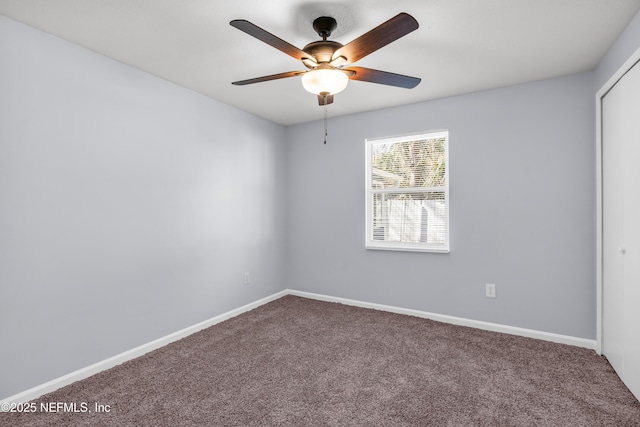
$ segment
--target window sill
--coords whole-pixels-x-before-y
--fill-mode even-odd
[[[380,245],[373,245],[367,244],[364,249],[371,250],[382,250],[395,251],[416,252],[420,252],[435,253],[446,254],[450,253],[450,248],[434,248],[415,246],[402,246]]]

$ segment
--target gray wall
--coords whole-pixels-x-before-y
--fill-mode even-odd
[[[321,121],[288,128],[288,244],[286,277],[290,288],[585,338],[595,338],[595,236],[594,227],[593,72],[586,73],[401,107],[330,119],[328,144],[323,146]],[[365,215],[364,168],[365,139],[445,128],[450,130],[450,213],[451,253],[443,254],[364,250]],[[489,299],[484,296],[484,283],[497,284],[497,299]]]
[[[285,146],[283,128],[0,16],[0,253],[0,398],[6,397],[271,294],[283,289],[284,179]],[[252,285],[243,286],[244,271],[251,272]]]

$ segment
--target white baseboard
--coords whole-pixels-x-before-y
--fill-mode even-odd
[[[0,407],[5,403],[18,403],[27,402],[77,381],[87,378],[93,375],[133,359],[204,329],[234,317],[287,295],[291,295],[323,301],[341,303],[347,305],[373,309],[435,320],[441,322],[538,339],[596,350],[596,341],[557,334],[456,317],[373,303],[294,290],[287,289],[194,325],[137,347],[40,385],[4,399],[0,400]]]
[[[194,325],[155,340],[96,363],[63,376],[4,399],[0,400],[0,408],[5,403],[18,403],[27,402],[77,381],[87,378],[100,372],[141,356],[149,352],[169,344],[199,331],[244,313],[288,294],[286,290],[274,294]]]
[[[520,336],[586,348],[596,351],[596,340],[592,340],[552,333],[475,320],[427,312],[416,310],[349,299],[293,290],[287,290],[287,294],[324,301],[341,303],[347,305],[373,309],[424,318],[446,323]]]

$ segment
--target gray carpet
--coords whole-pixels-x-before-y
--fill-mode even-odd
[[[30,426],[53,425],[76,426],[527,426],[640,426],[640,405],[616,375],[606,360],[591,350],[445,324],[429,320],[301,298],[289,295],[116,367],[44,396],[33,403],[75,403],[81,412],[84,403],[90,412],[0,414],[0,426]],[[110,412],[94,413],[95,404],[110,405]]]

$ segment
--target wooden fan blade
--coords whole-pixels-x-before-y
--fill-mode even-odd
[[[292,57],[298,60],[309,59],[315,61],[310,55],[274,35],[246,20],[231,20],[230,25],[262,41]]]
[[[332,104],[334,99],[334,95],[330,94],[326,95],[319,94],[318,96],[317,94],[318,100],[318,104],[321,106]]]
[[[233,85],[245,85],[262,82],[285,78],[297,76],[306,72],[304,71],[292,71],[271,75],[255,78],[240,81],[232,82]]]
[[[366,33],[337,50],[333,56],[334,59],[344,55],[349,64],[353,63],[375,51],[400,38],[417,29],[419,26],[418,22],[410,15],[406,13],[401,13]]]
[[[420,78],[413,77],[362,67],[350,67],[343,70],[355,72],[350,78],[350,79],[399,87],[410,89],[416,87],[421,82]]]

